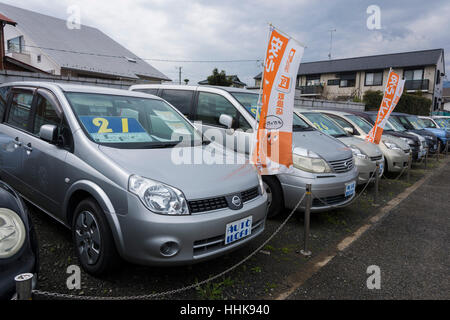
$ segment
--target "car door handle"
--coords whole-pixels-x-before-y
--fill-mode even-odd
[[[25,148],[28,152],[32,152],[33,149],[31,143],[26,144],[28,145],[24,145],[24,150]]]
[[[16,137],[13,141],[13,142],[16,146],[17,147],[23,146],[22,145],[22,143],[20,142],[18,137]]]

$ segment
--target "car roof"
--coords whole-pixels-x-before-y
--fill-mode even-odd
[[[149,98],[151,97],[159,100],[162,99],[156,96],[140,92],[135,92],[123,89],[119,89],[106,87],[96,86],[91,86],[75,84],[67,83],[61,83],[38,81],[19,81],[17,82],[4,83],[0,86],[29,86],[33,87],[44,88],[52,90],[60,90],[66,92],[73,92],[94,93],[114,95],[129,96],[139,97],[144,98]]]
[[[191,90],[197,90],[203,88],[212,88],[232,93],[232,92],[236,92],[258,94],[258,92],[251,90],[239,88],[231,87],[218,86],[208,85],[200,85],[192,86],[194,85],[166,84],[138,84],[130,87],[131,90],[138,89],[168,89]]]

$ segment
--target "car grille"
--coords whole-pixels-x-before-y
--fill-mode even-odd
[[[370,160],[373,161],[377,161],[382,159],[382,155],[379,156],[371,157],[370,156]]]
[[[353,157],[342,160],[333,161],[329,161],[329,163],[333,169],[336,173],[341,173],[350,171],[354,166],[354,162]],[[347,163],[348,165],[345,164]]]
[[[196,213],[215,210],[220,209],[227,208],[228,204],[224,196],[220,196],[222,197],[217,197],[190,201],[188,202],[189,208],[191,213]],[[255,198],[259,195],[258,188],[259,187],[255,187],[241,192],[241,198],[243,203],[247,202]]]
[[[196,257],[209,253],[219,250],[226,247],[225,242],[225,233],[218,236],[200,240],[195,241],[193,245],[193,256]],[[264,219],[256,221],[252,226],[252,230],[250,236],[250,237],[259,231],[264,227]],[[247,237],[241,239],[232,243],[237,243],[249,238]]]
[[[321,200],[317,199],[319,198],[314,198],[312,202],[312,206],[315,207],[321,207],[325,206],[325,202],[328,205],[333,205],[341,203],[351,198],[351,196],[347,196],[347,197],[343,194],[341,195],[328,197],[320,198]]]

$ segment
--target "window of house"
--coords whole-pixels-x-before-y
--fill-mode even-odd
[[[405,70],[404,73],[404,79],[407,80],[421,80],[423,79],[424,69],[422,68],[420,69],[415,69]]]
[[[354,87],[355,85],[355,79],[340,79],[340,81],[339,86],[342,87]]]
[[[173,90],[165,89],[162,94],[161,97],[170,103],[174,106],[182,113],[186,116],[190,116],[191,110],[191,104],[194,91],[188,90]]]
[[[340,83],[340,79],[330,79],[327,81],[327,85],[331,86],[334,85],[339,85]]]
[[[307,75],[306,78],[306,86],[313,86],[320,85],[320,75]]]
[[[440,84],[440,80],[441,76],[440,74],[440,70],[437,70],[436,80],[436,84]]]
[[[365,75],[365,86],[381,86],[383,81],[383,71],[378,71],[376,72],[366,72]]]
[[[33,98],[33,92],[15,92],[13,95],[12,101],[8,117],[7,122],[13,126],[23,130],[27,130],[30,116],[31,112],[31,106]]]
[[[7,48],[9,52],[13,52],[20,53],[24,51],[24,45],[23,36],[18,36],[20,37],[17,37],[7,40]]]
[[[42,58],[41,55],[37,55],[37,62],[40,63],[41,63]]]

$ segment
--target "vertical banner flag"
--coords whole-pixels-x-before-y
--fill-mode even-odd
[[[367,136],[366,140],[375,144],[379,144],[385,124],[398,102],[403,92],[405,80],[400,79],[399,75],[391,70],[390,70],[382,101],[380,107],[375,124],[372,129]]]
[[[256,144],[253,149],[252,160],[261,174],[270,175],[289,171],[292,167],[292,130],[295,88],[297,74],[304,49],[302,45],[293,39],[282,34],[276,30],[271,26],[262,79],[262,87],[261,110],[258,128],[256,135]]]

